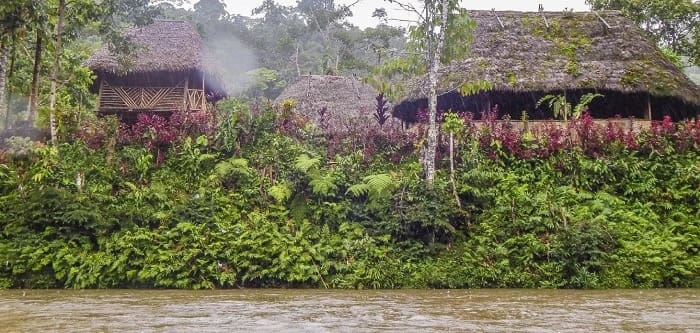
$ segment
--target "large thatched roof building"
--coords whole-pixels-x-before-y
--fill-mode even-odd
[[[281,103],[289,98],[296,102],[296,111],[302,115],[314,121],[314,123],[319,124],[329,121],[333,127],[345,126],[349,122],[361,120],[368,122],[376,108],[378,92],[371,86],[351,77],[320,75],[303,75],[298,77],[296,81],[292,83],[275,99],[275,103]]]
[[[99,113],[109,113],[126,114],[145,111],[168,112],[175,110],[205,110],[207,100],[223,97],[221,84],[213,71],[200,35],[189,22],[170,20],[158,20],[151,24],[126,31],[124,35],[135,47],[127,57],[113,54],[106,46],[94,54],[85,64],[98,75],[92,90],[99,92]]]
[[[700,89],[666,58],[651,39],[631,21],[615,11],[599,12],[553,12],[469,11],[476,24],[475,38],[470,55],[463,61],[455,62],[440,72],[440,85],[439,110],[473,111],[477,115],[498,105],[501,115],[508,114],[516,120],[524,110],[534,119],[552,118],[551,112],[535,108],[536,102],[546,94],[565,94],[574,105],[584,93],[598,92],[606,96],[595,101],[590,108],[594,117],[609,117],[616,116],[658,119],[665,115],[681,118],[697,116],[700,108]],[[427,77],[407,85],[407,97],[394,108],[393,115],[408,121],[414,121],[416,109],[427,108]],[[493,89],[469,96],[460,95],[460,89],[467,82],[489,81]]]

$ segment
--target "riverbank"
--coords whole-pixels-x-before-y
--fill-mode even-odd
[[[236,104],[215,119],[141,119],[130,128],[118,130],[113,122],[97,120],[84,126],[81,140],[52,147],[30,146],[5,153],[0,170],[0,288],[163,288],[208,289],[253,287],[350,288],[616,288],[700,287],[700,123],[659,122],[638,133],[611,126],[597,126],[587,115],[564,128],[554,127],[525,132],[502,121],[475,127],[465,118],[454,133],[456,152],[451,159],[447,131],[443,136],[438,174],[433,189],[425,186],[419,161],[420,125],[408,132],[359,122],[345,132],[325,131],[283,110],[268,108],[250,110]],[[454,178],[450,172],[450,159],[455,163]]]

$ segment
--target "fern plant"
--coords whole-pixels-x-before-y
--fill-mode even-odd
[[[335,195],[338,189],[337,183],[338,179],[337,175],[334,172],[330,171],[326,173],[322,173],[320,169],[321,160],[317,157],[309,157],[307,154],[303,154],[295,159],[295,168],[305,174],[310,179],[309,184],[313,194],[323,197],[330,197]]]
[[[280,184],[274,185],[268,188],[267,193],[275,199],[278,203],[282,203],[291,198],[292,192],[289,186],[285,182]]]
[[[300,171],[307,174],[310,170],[318,168],[320,164],[320,158],[312,158],[305,154],[303,154],[296,158],[295,163],[295,168]]]
[[[374,201],[387,195],[390,191],[394,183],[394,180],[391,174],[385,173],[370,175],[363,178],[363,182],[349,187],[345,194],[350,194],[356,197],[367,195],[370,200]]]
[[[248,160],[241,158],[236,158],[234,157],[218,163],[214,167],[214,171],[210,179],[220,185],[226,183],[232,184],[233,183],[239,183],[251,178],[253,174],[252,170],[248,165]]]

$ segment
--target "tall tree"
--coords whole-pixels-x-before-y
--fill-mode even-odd
[[[436,126],[438,87],[438,76],[442,63],[442,58],[443,48],[445,44],[448,21],[449,9],[449,0],[439,0],[440,8],[431,12],[426,0],[425,7],[426,18],[434,15],[441,14],[439,29],[437,34],[430,25],[430,21],[426,21],[425,26],[429,37],[428,41],[429,81],[429,120],[425,158],[425,162],[426,182],[432,186],[435,174],[435,164],[437,144],[437,124]]]
[[[39,1],[35,0],[32,6],[32,19],[35,32],[34,55],[32,70],[32,77],[27,106],[28,115],[27,120],[30,126],[34,126],[37,116],[40,82],[39,78],[41,70],[44,51],[44,42],[49,36],[47,35],[48,31],[46,20],[47,15],[46,10],[46,3],[40,0]]]
[[[0,39],[0,116],[5,116],[4,125],[5,129],[8,129],[9,113],[6,98],[7,67],[8,63],[8,59],[9,47],[5,44],[9,44],[5,41]]]
[[[50,111],[50,129],[51,141],[54,145],[57,143],[57,135],[58,128],[56,116],[56,98],[59,70],[60,72],[60,60],[62,48],[62,42],[64,19],[66,7],[66,0],[59,0],[57,12],[57,22],[54,33],[54,57],[50,80],[51,80],[49,113]]]
[[[200,22],[216,22],[220,20],[225,19],[228,14],[226,10],[226,5],[219,0],[200,0],[194,4],[193,8],[197,17]]]
[[[7,103],[7,91],[8,69],[10,54],[15,52],[13,49],[15,45],[17,30],[22,26],[22,13],[24,10],[22,1],[10,0],[0,6],[0,116],[4,116],[4,126],[7,130],[9,119],[9,111]]]
[[[388,57],[391,52],[396,51],[402,47],[405,31],[403,28],[391,26],[385,23],[382,23],[373,28],[369,27],[362,32],[361,43],[367,51],[369,51],[374,57],[374,64],[378,66]],[[399,45],[396,50],[392,50],[395,46]]]
[[[431,188],[434,182],[438,131],[436,120],[437,114],[438,85],[439,75],[442,66],[454,60],[463,58],[469,50],[475,23],[467,14],[466,9],[459,7],[459,0],[422,0],[422,9],[410,3],[397,0],[384,0],[392,4],[395,4],[412,13],[418,18],[415,25],[409,28],[409,39],[406,46],[407,56],[388,61],[377,70],[379,74],[387,77],[399,75],[406,79],[410,79],[420,75],[428,74],[428,122],[427,135],[422,158],[426,184]]]
[[[333,74],[337,72],[340,61],[341,55],[348,39],[342,35],[346,32],[345,19],[352,16],[351,7],[358,3],[358,0],[349,5],[337,5],[334,0],[298,0],[296,9],[304,19],[310,32],[315,32],[319,35],[322,50],[321,59],[321,71],[325,74]]]
[[[36,122],[37,115],[39,88],[39,77],[41,69],[41,64],[43,52],[43,37],[41,31],[37,29],[36,36],[32,74],[32,78],[30,91],[27,108],[28,112],[28,123],[32,125]]]
[[[680,55],[688,57],[693,64],[700,65],[700,2],[691,0],[586,0],[593,10],[620,10],[626,16],[630,18],[657,40],[660,46],[668,49]]]

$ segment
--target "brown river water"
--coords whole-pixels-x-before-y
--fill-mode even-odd
[[[700,332],[700,290],[617,290],[595,291],[545,290],[441,290],[350,291],[261,289],[255,290],[202,291],[124,290],[0,290],[0,332],[333,332],[631,332]]]

